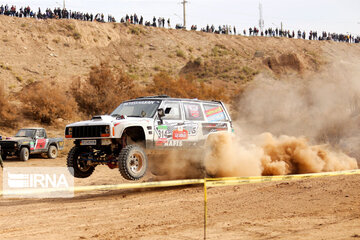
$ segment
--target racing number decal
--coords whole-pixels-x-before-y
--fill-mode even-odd
[[[36,148],[34,149],[44,149],[46,145],[46,139],[38,139],[36,143]]]

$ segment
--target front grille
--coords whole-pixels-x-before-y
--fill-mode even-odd
[[[86,126],[72,127],[72,138],[86,138],[97,137],[101,137],[101,134],[105,133],[106,125],[102,125],[98,126]]]
[[[8,149],[13,149],[15,145],[15,142],[10,142],[12,141],[7,142],[3,141],[0,143],[1,145],[1,147],[3,150]]]

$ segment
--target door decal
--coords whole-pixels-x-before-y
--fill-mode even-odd
[[[34,149],[44,149],[46,145],[46,139],[38,139],[36,142],[36,148]]]

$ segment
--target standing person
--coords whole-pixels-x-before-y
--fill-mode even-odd
[[[236,27],[234,25],[233,30],[235,36],[236,34]]]
[[[168,27],[169,28],[171,28],[170,22],[170,18],[169,17],[167,21]]]

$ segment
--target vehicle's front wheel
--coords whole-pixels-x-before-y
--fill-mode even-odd
[[[145,175],[147,169],[148,163],[147,157],[143,149],[138,146],[134,145],[128,145],[122,149],[119,155],[118,160],[119,170],[121,174],[125,179],[130,180],[137,180],[141,178]]]
[[[89,166],[86,161],[82,160],[81,159],[80,153],[80,148],[75,146],[70,150],[70,151],[67,158],[67,167],[73,169],[73,171],[69,169],[70,173],[75,177],[80,178],[86,178],[90,176],[93,172],[95,168],[94,166]]]
[[[47,154],[48,158],[53,159],[55,159],[56,158],[58,154],[58,150],[56,146],[52,145],[51,145],[48,150]]]
[[[20,154],[20,159],[21,161],[25,161],[29,160],[30,152],[29,154],[29,149],[27,147],[23,147],[22,149],[21,147]]]

